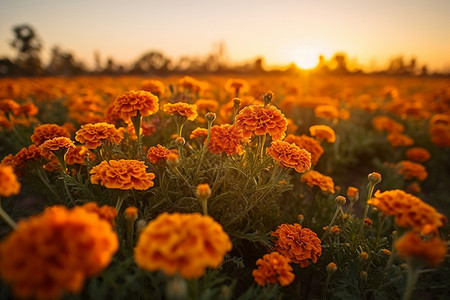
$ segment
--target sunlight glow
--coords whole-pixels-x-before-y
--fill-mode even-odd
[[[305,47],[298,48],[293,51],[292,50],[292,55],[291,59],[299,68],[307,70],[315,68],[318,64],[319,60],[319,57],[321,53],[319,49],[318,49],[314,47],[303,46]]]

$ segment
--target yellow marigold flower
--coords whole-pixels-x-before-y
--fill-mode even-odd
[[[141,82],[141,88],[142,90],[150,92],[155,95],[159,97],[164,94],[165,90],[165,86],[164,83],[158,80],[156,80],[149,79]]]
[[[237,96],[237,95],[248,92],[249,88],[249,85],[247,81],[242,79],[232,78],[230,80],[229,78],[225,84],[225,90],[232,94]]]
[[[398,239],[394,245],[399,255],[405,258],[413,258],[421,261],[427,265],[435,267],[444,261],[447,251],[446,243],[438,237],[433,237],[424,241],[420,236],[420,235],[414,232],[408,232]]]
[[[137,116],[139,110],[140,115],[144,117],[151,115],[155,113],[159,110],[159,101],[158,97],[149,92],[140,90],[141,91],[130,91],[126,92],[115,99],[114,104],[114,109],[121,118],[121,119],[127,123],[131,122],[131,117]]]
[[[190,139],[193,139],[204,136],[206,137],[208,134],[208,129],[204,128],[196,128],[191,132]]]
[[[264,135],[269,134],[273,140],[280,140],[284,138],[288,123],[284,115],[276,107],[269,105],[265,106],[255,105],[250,105],[243,108],[237,115],[235,121],[235,125],[243,130],[243,137],[250,138],[252,134],[257,135]]]
[[[306,136],[307,135],[296,136],[292,134],[289,134],[284,140],[284,141],[289,143],[293,143],[302,149],[304,149],[309,152],[310,152],[311,156],[311,161],[312,165],[316,165],[319,159],[322,155],[324,153],[324,149],[323,148],[318,141],[313,138]]]
[[[176,103],[168,103],[163,106],[163,111],[168,114],[173,115],[178,115],[186,117],[188,120],[193,121],[197,118],[198,115],[197,110],[197,106],[194,104],[190,104],[182,102],[178,102]]]
[[[245,143],[249,140],[243,137],[243,133],[241,129],[233,125],[227,124],[222,125],[216,125],[211,128],[211,134],[209,143],[208,150],[213,153],[220,154],[224,152],[228,155],[238,154],[242,154],[244,152],[243,145]]]
[[[403,134],[397,133],[392,133],[387,136],[387,138],[389,143],[394,147],[406,146],[410,146],[414,144],[414,141],[408,136]]]
[[[319,105],[314,109],[314,113],[316,117],[332,120],[333,119],[337,119],[339,116],[339,110],[333,105]]]
[[[292,267],[289,264],[289,259],[277,252],[273,252],[265,255],[261,258],[257,260],[256,264],[258,267],[257,269],[253,270],[252,274],[256,283],[257,283],[261,286],[265,286],[267,283],[274,284],[278,282],[281,286],[285,286],[290,284],[294,280],[295,276],[292,271],[293,271]]]
[[[116,129],[113,124],[109,124],[105,122],[99,123],[82,125],[80,129],[76,132],[75,140],[79,141],[80,143],[84,143],[87,148],[91,149],[95,149],[100,146],[101,146],[103,142],[108,141],[117,145],[122,141],[123,137],[123,132]]]
[[[315,186],[319,187],[322,191],[326,191],[331,193],[334,194],[335,192],[333,179],[331,177],[327,176],[324,175],[317,171],[311,170],[309,170],[309,171],[303,174],[301,178],[301,182],[305,182],[308,186],[312,187]]]
[[[118,240],[110,225],[95,214],[91,213],[80,207],[76,207],[70,210],[62,206],[56,206],[47,209],[41,214],[19,222],[17,229],[0,242],[0,274],[4,282],[11,284],[15,296],[19,298],[55,299],[60,297],[66,291],[78,293],[82,290],[85,277],[96,275],[110,263],[113,255],[118,249]]]
[[[413,162],[409,161],[401,161],[397,163],[398,171],[399,174],[403,174],[407,180],[416,178],[421,181],[423,181],[427,178],[428,174],[424,166],[418,163]]]
[[[307,228],[303,228],[300,224],[296,223],[292,225],[284,224],[278,226],[277,230],[271,233],[271,236],[276,237],[274,249],[275,250],[287,257],[294,263],[298,264],[303,268],[309,266],[309,260],[316,264],[318,258],[322,253],[321,242],[316,233]]]
[[[94,184],[100,184],[108,188],[127,190],[132,189],[141,190],[145,190],[153,186],[155,182],[151,181],[156,177],[153,173],[146,173],[145,171],[147,167],[142,161],[134,160],[125,160],[115,160],[103,161],[98,165],[92,168],[90,172],[91,176],[91,182]]]
[[[326,125],[314,125],[309,128],[309,129],[311,136],[315,137],[319,140],[326,140],[330,143],[335,143],[336,139],[335,133],[333,129]]]
[[[412,161],[421,163],[425,162],[429,160],[431,156],[430,152],[426,149],[421,147],[414,147],[407,150],[406,153],[407,158]]]
[[[172,153],[177,154],[178,154],[178,150],[174,149],[170,150],[158,144],[156,147],[150,147],[147,153],[147,157],[152,164],[156,164],[160,160],[166,160],[168,155]]]
[[[404,130],[404,126],[401,124],[390,118],[386,116],[377,116],[372,119],[372,124],[375,129],[379,131],[385,131],[389,133],[402,133]]]
[[[17,177],[14,171],[13,167],[6,165],[0,164],[0,196],[4,197],[8,197],[12,195],[18,194],[20,192],[20,188],[21,186],[17,179]]]
[[[417,197],[416,197],[401,190],[390,190],[382,193],[380,191],[376,191],[373,198],[371,198],[367,203],[374,205],[386,215],[394,215],[396,223],[400,226],[405,227],[410,227],[414,229],[420,230],[424,225],[429,224],[436,227],[442,227],[447,218],[439,213],[431,206],[427,204]]]
[[[311,154],[307,151],[305,149],[301,149],[297,146],[295,144],[291,144],[284,141],[273,141],[270,147],[266,148],[266,153],[271,156],[274,160],[278,161],[281,165],[286,167],[295,169],[297,172],[302,173],[310,169],[311,167]]]
[[[223,230],[221,225],[208,216],[203,216],[198,213],[184,214],[176,213],[170,214],[165,212],[161,214],[155,219],[151,221],[140,235],[134,253],[135,260],[138,266],[144,269],[151,271],[161,270],[169,275],[173,275],[177,273],[188,279],[201,277],[205,272],[207,267],[217,268],[222,262],[225,254],[232,249],[232,245],[228,236]]]
[[[88,157],[91,161],[96,159],[94,158],[96,158],[95,154],[90,151],[84,146],[79,145],[74,148],[69,148],[66,154],[65,158],[67,165],[81,164],[79,165],[81,165],[85,163],[85,158]]]
[[[114,207],[106,205],[102,205],[100,208],[97,203],[93,202],[88,202],[81,206],[79,206],[89,212],[91,212],[97,214],[99,218],[107,222],[112,226],[110,227],[115,227],[115,219],[117,216],[117,211]]]
[[[69,138],[71,136],[70,135],[66,128],[55,124],[44,124],[35,128],[33,133],[31,136],[31,140],[35,145],[39,146],[47,140],[51,139],[55,137],[65,137]]]
[[[41,155],[45,157],[49,157],[52,153],[52,151],[57,151],[60,149],[66,149],[63,151],[67,152],[66,151],[71,148],[75,148],[73,141],[66,137],[56,137],[54,138],[46,141],[40,145],[41,153]]]
[[[3,159],[1,163],[4,164],[9,165],[14,168],[15,174],[25,174],[26,163],[30,161],[36,161],[44,157],[41,154],[41,149],[37,146],[33,144],[27,148],[23,148],[13,156],[14,155],[9,155]]]

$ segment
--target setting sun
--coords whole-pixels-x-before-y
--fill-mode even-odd
[[[291,58],[292,60],[299,68],[304,69],[311,69],[315,68],[318,64],[319,60],[319,57],[321,53],[319,50],[312,47],[301,47],[303,48],[299,48],[292,52],[292,56]]]

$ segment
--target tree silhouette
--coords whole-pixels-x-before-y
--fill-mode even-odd
[[[41,61],[39,56],[42,45],[40,39],[37,35],[34,30],[31,26],[26,24],[22,24],[13,27],[14,38],[11,42],[11,46],[18,51],[16,62],[17,66],[27,75],[37,75],[42,72]]]

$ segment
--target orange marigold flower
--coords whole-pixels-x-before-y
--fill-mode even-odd
[[[75,139],[81,143],[84,143],[87,148],[91,149],[95,149],[100,146],[106,141],[119,145],[123,138],[123,132],[117,129],[113,124],[109,124],[105,122],[81,125],[81,129],[79,129],[76,133]]]
[[[159,101],[158,97],[149,92],[140,90],[141,91],[130,91],[126,92],[115,99],[114,104],[114,109],[121,118],[121,119],[127,123],[131,122],[131,117],[137,116],[139,110],[140,115],[145,117],[151,115],[155,113],[159,110]]]
[[[413,258],[421,261],[427,265],[433,267],[437,266],[444,261],[447,251],[446,243],[438,237],[432,237],[428,239],[423,240],[420,235],[414,232],[408,232],[398,239],[394,245],[399,255],[405,258]]]
[[[300,224],[296,223],[292,225],[284,224],[278,226],[277,230],[271,233],[271,236],[276,237],[274,250],[275,250],[287,257],[294,263],[299,264],[301,268],[309,266],[309,260],[316,264],[318,258],[322,252],[321,242],[316,233],[308,228],[303,228]]]
[[[339,116],[339,110],[333,105],[319,105],[314,109],[314,113],[316,117],[332,120],[333,119],[337,119]]]
[[[237,95],[248,92],[249,88],[249,85],[247,81],[242,79],[232,78],[233,79],[228,79],[226,83],[225,84],[225,89],[230,93],[231,93],[237,97]]]
[[[195,103],[196,106],[197,104],[197,110],[202,113],[205,114],[208,112],[216,112],[218,109],[218,105],[219,105],[217,101],[212,99],[198,99]]]
[[[153,173],[146,173],[145,171],[147,167],[142,161],[134,160],[115,160],[103,161],[98,165],[92,168],[90,172],[91,176],[91,182],[94,184],[100,184],[108,188],[127,190],[132,189],[141,190],[145,190],[153,186],[155,182],[151,181],[156,177]]]
[[[115,219],[118,215],[117,211],[114,207],[106,205],[102,205],[100,208],[97,203],[93,202],[88,202],[81,206],[79,206],[89,212],[91,212],[97,214],[99,218],[107,222],[112,226],[110,227],[115,227]]]
[[[35,145],[39,146],[47,140],[51,139],[55,137],[65,137],[69,138],[71,136],[70,135],[66,128],[55,124],[44,124],[35,128],[33,133],[31,136],[31,140]]]
[[[16,115],[19,113],[20,109],[20,105],[15,101],[11,99],[1,99],[0,102],[0,112],[3,112],[4,114],[13,113],[11,114]]]
[[[414,143],[413,139],[406,135],[398,133],[392,133],[387,136],[387,138],[389,143],[394,147],[406,146],[410,146],[414,144]]]
[[[177,154],[178,154],[178,150],[174,149],[170,150],[158,144],[157,147],[150,147],[147,153],[147,157],[152,164],[156,164],[160,160],[166,160],[168,155],[172,153]]]
[[[420,230],[424,225],[429,224],[436,227],[442,227],[446,221],[446,217],[439,213],[431,206],[416,197],[401,190],[391,190],[381,193],[380,191],[376,191],[373,198],[368,201],[368,203],[375,206],[386,215],[395,215],[395,221],[399,226],[406,227],[410,227],[414,229]]]
[[[428,174],[424,166],[418,163],[413,162],[404,160],[397,163],[398,168],[398,172],[399,174],[403,174],[407,180],[416,178],[421,181],[425,180],[427,178]]]
[[[17,194],[20,192],[20,188],[21,186],[17,179],[17,177],[12,166],[11,166],[0,164],[0,196],[7,197]]]
[[[232,249],[232,245],[228,236],[223,230],[221,225],[208,216],[204,216],[198,213],[185,214],[177,213],[170,214],[165,211],[152,221],[151,221],[140,235],[134,253],[135,260],[138,266],[144,269],[151,271],[161,270],[169,275],[173,275],[177,273],[188,279],[201,277],[205,272],[207,267],[217,268],[222,262],[225,254]]]
[[[333,179],[331,177],[324,175],[317,171],[311,170],[309,170],[309,171],[303,174],[301,178],[301,182],[305,182],[308,186],[312,187],[315,186],[319,187],[322,191],[326,191],[334,194],[335,192]]]
[[[436,145],[440,147],[450,147],[450,125],[444,125],[438,124],[436,125],[430,125],[430,130],[429,130],[431,138],[431,141]]]
[[[186,117],[188,120],[193,121],[197,118],[198,115],[197,110],[197,106],[194,104],[190,104],[182,102],[178,102],[176,103],[168,103],[163,106],[163,111],[168,114],[173,115],[178,115]]]
[[[347,191],[347,195],[350,199],[350,197],[355,197],[359,196],[359,192],[358,188],[354,187],[350,187],[352,186],[348,187]]]
[[[309,152],[310,152],[311,156],[311,161],[312,165],[316,165],[319,159],[322,155],[324,153],[324,149],[323,148],[317,140],[306,135],[296,136],[292,134],[289,134],[284,140],[284,141],[289,143],[293,143],[302,149],[304,149]]]
[[[91,161],[96,159],[94,158],[96,158],[95,154],[91,152],[84,146],[79,145],[74,148],[69,148],[67,152],[65,158],[67,166],[68,165],[80,164],[81,165],[85,163],[85,159],[86,157],[90,159]]]
[[[208,134],[208,129],[204,128],[196,128],[191,132],[190,139],[194,139],[200,137],[209,135]]]
[[[330,232],[336,234],[338,234],[342,232],[342,230],[336,225],[334,225],[330,228]],[[323,229],[324,230],[326,231],[328,228],[328,226],[324,226]]]
[[[64,148],[64,152],[71,148],[75,148],[73,141],[66,137],[56,137],[54,138],[46,141],[40,145],[41,153],[42,156],[47,157],[51,156],[51,155],[53,151],[57,151]]]
[[[31,117],[36,115],[39,111],[38,107],[32,103],[26,103],[21,105],[17,114],[18,115],[22,115],[27,117]]]
[[[211,134],[209,143],[208,150],[213,153],[220,154],[224,152],[228,155],[238,154],[242,154],[244,152],[243,145],[245,143],[249,140],[243,137],[243,133],[241,129],[233,125],[227,124],[222,125],[216,125],[211,128]]]
[[[409,160],[420,163],[425,162],[430,159],[431,155],[429,151],[427,149],[420,147],[415,147],[411,148],[406,151],[406,155]]]
[[[326,125],[314,125],[309,128],[309,129],[311,136],[315,137],[319,140],[326,140],[330,143],[335,143],[336,139],[335,133],[333,129]]]
[[[272,157],[273,159],[277,161],[282,165],[286,167],[295,169],[297,172],[302,173],[310,169],[311,167],[311,154],[304,149],[302,149],[296,145],[288,143],[284,141],[273,141],[270,147],[266,148],[266,153]]]
[[[142,90],[150,92],[155,95],[159,97],[164,94],[165,90],[165,86],[164,83],[158,80],[156,80],[149,79],[141,82],[141,88]]]
[[[372,119],[372,124],[375,129],[379,131],[385,131],[389,133],[402,133],[404,130],[404,126],[401,124],[390,118],[386,116],[377,116]]]
[[[192,77],[188,76],[185,76],[178,81],[178,85],[181,89],[184,92],[188,91],[195,93],[199,93],[201,89],[201,85],[200,81]]]
[[[269,134],[273,140],[280,140],[284,138],[288,123],[286,117],[276,107],[269,105],[264,106],[258,105],[250,105],[243,108],[237,115],[235,121],[235,125],[243,130],[243,137],[250,138],[252,134],[257,135],[264,135]]]
[[[17,229],[0,242],[0,275],[6,283],[11,284],[15,296],[19,298],[55,299],[60,297],[66,291],[77,293],[81,292],[85,277],[96,275],[110,263],[113,255],[118,250],[118,240],[110,225],[95,214],[91,213],[80,207],[76,207],[70,210],[62,206],[55,206],[47,209],[41,214],[19,222]]]
[[[293,281],[295,277],[292,267],[289,264],[289,259],[277,252],[271,252],[273,253],[265,254],[261,260],[261,258],[257,260],[256,264],[258,267],[257,269],[253,270],[252,274],[255,280],[259,285],[264,286],[268,283],[273,284],[278,283],[283,286],[289,285]]]

